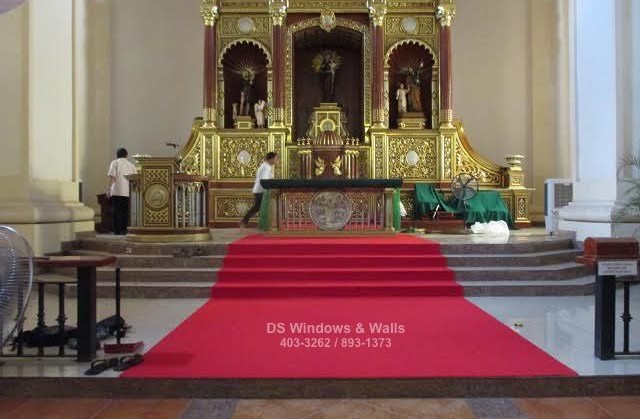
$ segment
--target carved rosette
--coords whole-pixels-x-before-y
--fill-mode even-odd
[[[219,167],[220,172],[219,179],[253,179],[254,176],[264,156],[269,148],[268,137],[260,137],[244,136],[242,137],[223,137],[219,138],[220,146],[219,156],[220,160]]]
[[[437,137],[389,137],[389,178],[398,178],[437,181],[438,170],[437,165],[438,160],[437,155]]]

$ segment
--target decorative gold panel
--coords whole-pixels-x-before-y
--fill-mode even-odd
[[[385,177],[385,160],[386,150],[385,146],[386,142],[386,137],[383,135],[373,135],[374,139],[372,140],[374,143],[374,177],[380,179]]]
[[[437,140],[433,137],[417,137],[389,137],[389,154],[388,158],[389,162],[389,178],[418,179],[424,181],[437,180],[438,169]]]
[[[237,137],[229,137],[221,136],[219,139],[219,179],[253,179],[257,170],[269,148],[268,137],[247,136]],[[240,152],[247,153],[250,158],[248,162],[242,163],[239,158]]]
[[[216,191],[213,194],[213,209],[215,221],[239,221],[251,207],[253,203],[253,197],[250,191],[243,191],[235,193],[224,192],[220,194]]]
[[[407,218],[412,218],[415,213],[415,198],[414,200],[415,193],[412,189],[411,191],[401,191],[400,196],[400,201],[404,206],[407,213]]]
[[[301,178],[300,165],[300,155],[298,151],[297,147],[289,147],[287,149],[289,176],[289,178]]]
[[[453,138],[450,136],[445,136],[443,140],[443,177],[446,181],[452,179],[453,171]]]
[[[145,208],[144,218],[144,222],[145,226],[150,226],[159,225],[164,226],[170,223],[169,214],[169,209],[167,208],[157,211],[152,210],[148,208]]]
[[[220,0],[219,2],[222,12],[247,12],[268,11],[268,0]]]
[[[143,171],[143,178],[146,185],[157,182],[160,182],[164,184],[169,184],[170,176],[169,170],[164,168],[145,168]]]
[[[501,171],[484,164],[471,156],[463,146],[461,141],[458,139],[455,149],[455,175],[462,173],[468,173],[477,178],[480,184],[499,187],[502,186],[503,175],[502,175]]]
[[[358,156],[358,165],[359,177],[364,178],[371,178],[370,171],[370,166],[369,162],[370,154],[370,147],[360,147],[358,151],[359,151]]]
[[[145,203],[143,221],[143,226],[168,226],[170,223],[170,202],[169,186],[171,183],[171,173],[169,167],[143,167],[142,173],[143,185],[143,198]]]
[[[417,25],[415,31],[411,32],[407,32],[403,27],[402,22],[406,17],[403,16],[399,17],[387,17],[385,20],[385,36],[400,36],[404,37],[411,36],[417,36],[419,37],[427,35],[436,35],[435,26],[435,17],[431,16],[419,17],[415,17]]]
[[[242,36],[259,37],[269,36],[271,33],[271,21],[269,15],[259,16],[253,16],[241,15],[235,16],[223,15],[220,21],[218,30],[221,37],[238,37]],[[254,26],[253,29],[248,32],[241,32],[238,25],[238,21],[241,19],[246,19],[250,18]]]

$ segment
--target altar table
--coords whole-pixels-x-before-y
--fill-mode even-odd
[[[260,212],[260,228],[271,233],[282,234],[297,234],[304,233],[327,234],[390,234],[400,229],[399,193],[397,189],[402,186],[402,179],[272,179],[260,181],[266,190]]]

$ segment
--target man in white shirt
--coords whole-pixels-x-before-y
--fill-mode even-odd
[[[273,179],[273,167],[277,164],[278,158],[277,154],[274,152],[268,152],[263,162],[257,171],[253,189],[254,201],[252,206],[245,215],[240,224],[242,230],[247,224],[250,218],[259,212],[262,201],[263,195],[265,191],[260,182],[262,179]]]
[[[108,173],[108,178],[107,197],[111,199],[113,212],[113,226],[114,234],[119,235],[126,235],[127,229],[129,222],[129,195],[130,197],[129,182],[125,176],[138,173],[135,167],[127,158],[128,154],[127,149],[121,148],[117,150],[117,159],[111,162]]]

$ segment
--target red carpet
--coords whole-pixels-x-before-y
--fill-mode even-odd
[[[574,376],[574,372],[465,299],[437,244],[406,235],[382,238],[273,238],[251,236],[231,244],[217,283],[212,290],[213,298],[147,353],[143,364],[125,372],[124,377],[201,378],[393,378],[542,376]]]

